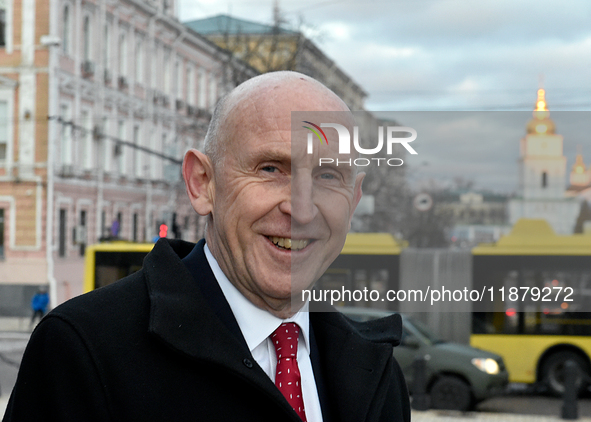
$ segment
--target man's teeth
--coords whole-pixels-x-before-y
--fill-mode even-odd
[[[309,244],[309,240],[293,240],[289,238],[271,237],[270,238],[274,244],[286,249],[297,250],[303,249]]]

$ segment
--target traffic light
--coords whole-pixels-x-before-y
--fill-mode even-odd
[[[159,230],[159,237],[162,238],[166,237],[167,235],[168,230],[168,226],[164,223],[160,225]]]

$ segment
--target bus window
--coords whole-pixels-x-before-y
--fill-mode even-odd
[[[399,267],[401,246],[390,234],[382,233],[349,233],[347,237],[343,250],[316,284],[315,289],[325,291],[339,291],[343,290],[360,293],[364,291],[372,291],[383,299],[388,289],[397,290],[399,281]],[[382,300],[372,301],[359,300],[359,296],[354,299],[353,294],[334,304],[341,306],[353,306],[394,309],[398,304]]]
[[[137,243],[121,241],[115,241],[90,245],[86,248],[85,257],[85,265],[84,288],[86,292],[108,285],[141,269],[144,257],[150,252],[154,245],[150,243]]]
[[[144,257],[147,255],[143,252],[108,251],[97,251],[95,257],[95,288],[103,287],[131,274],[141,269]]]

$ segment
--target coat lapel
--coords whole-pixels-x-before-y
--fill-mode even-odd
[[[331,415],[340,422],[354,422],[371,420],[370,416],[376,409],[371,407],[380,406],[379,399],[384,391],[382,384],[388,362],[392,359],[392,343],[396,343],[399,338],[399,316],[390,317],[387,321],[382,321],[381,325],[389,328],[371,339],[365,336],[341,314],[336,312],[313,312],[310,317],[317,343],[323,378],[331,381],[326,387],[329,399]]]
[[[294,421],[298,420],[297,416],[283,396],[253,358],[241,335],[239,337],[228,328],[216,314],[216,312],[204,297],[198,285],[203,280],[195,280],[181,259],[190,253],[195,245],[184,242],[160,240],[145,260],[144,265],[151,304],[150,315],[149,332],[174,349],[190,357],[221,366],[248,382],[276,403],[285,408],[287,415],[295,416]],[[203,250],[203,242],[198,247],[205,263],[200,274],[200,278],[213,278],[213,273],[207,264]],[[163,262],[170,264],[164,269]]]

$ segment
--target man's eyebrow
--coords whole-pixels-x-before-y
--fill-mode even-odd
[[[249,158],[254,158],[260,161],[268,161],[285,162],[290,163],[292,159],[292,155],[291,152],[286,152],[285,149],[271,148],[267,148],[254,151],[248,154]]]

